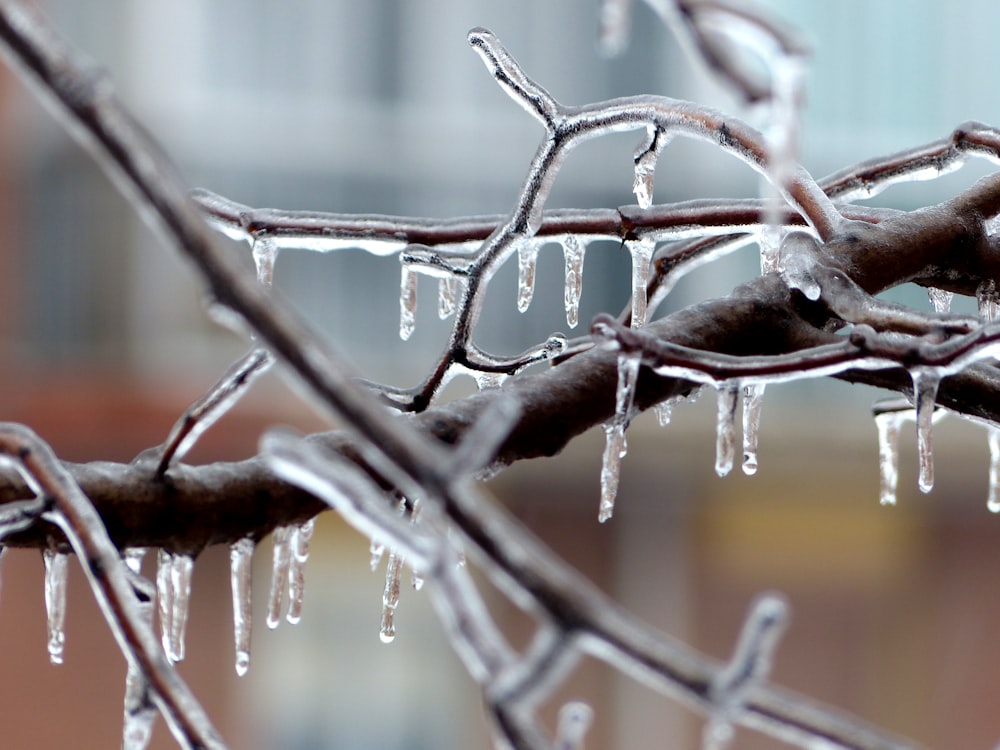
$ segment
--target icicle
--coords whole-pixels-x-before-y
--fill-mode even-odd
[[[449,275],[440,279],[439,280],[438,313],[440,319],[445,320],[454,313],[456,308],[457,280],[454,276]]]
[[[758,236],[758,242],[760,253],[761,274],[779,271],[780,248],[787,233],[781,226],[772,224],[765,224]],[[782,199],[782,208],[784,203]]]
[[[268,601],[266,622],[269,629],[276,629],[281,619],[281,612],[286,595],[291,554],[290,542],[291,532],[291,527],[281,526],[274,529],[272,536],[273,546],[272,573]]]
[[[288,593],[289,603],[286,619],[291,624],[297,624],[301,619],[304,590],[304,574],[305,566],[308,560],[310,544],[315,525],[314,518],[293,528],[289,541],[290,554],[289,565]]]
[[[880,483],[880,505],[895,505],[897,500],[898,472],[899,455],[898,450],[899,439],[903,418],[903,413],[898,411],[888,411],[874,415],[878,434],[879,448]]]
[[[395,623],[395,611],[399,602],[402,559],[395,551],[391,549],[389,557],[386,574],[386,580],[383,595],[383,606],[379,636],[382,643],[391,643],[394,639],[396,634]]]
[[[7,547],[0,545],[0,568],[2,568],[2,563],[4,558],[5,558],[7,551]]]
[[[562,241],[565,270],[565,282],[564,301],[567,323],[571,329],[578,325],[579,315],[579,306],[582,293],[582,277],[586,246],[574,235],[566,235]]]
[[[631,328],[638,328],[645,325],[647,310],[647,286],[652,258],[655,247],[655,242],[648,239],[628,241],[626,243],[632,259],[632,297]]]
[[[269,238],[257,237],[252,244],[252,255],[257,271],[257,278],[259,283],[265,286],[271,286],[273,282],[273,272],[278,250],[274,241]]]
[[[517,309],[522,313],[526,311],[530,305],[534,292],[536,268],[537,264],[538,246],[530,242],[522,242],[518,248],[518,276]]]
[[[413,270],[404,264],[401,268],[400,303],[400,324],[399,333],[402,340],[408,340],[414,331],[417,300],[417,276]]]
[[[124,562],[131,572],[138,576],[141,572],[141,566],[147,552],[147,548],[126,548],[123,553],[122,557]]]
[[[990,454],[989,487],[987,506],[990,512],[1000,513],[1000,428],[990,427],[988,431],[988,441]]]
[[[252,558],[256,543],[250,538],[244,538],[230,545],[230,575],[233,611],[235,658],[235,668],[237,675],[242,676],[248,671],[250,660],[250,646],[252,622]]]
[[[191,579],[193,568],[193,558],[183,554],[173,554],[161,549],[158,556],[157,587],[163,646],[167,657],[175,663],[183,660],[185,652],[185,634],[190,601]]]
[[[477,384],[479,390],[482,391],[500,388],[509,377],[506,373],[498,372],[481,372],[475,371],[471,373]]]
[[[618,357],[618,376],[616,392],[616,407],[614,417],[605,425],[606,441],[601,470],[601,495],[598,520],[602,523],[610,519],[613,513],[620,475],[620,465],[627,452],[627,444],[625,433],[629,423],[641,358],[635,354],[620,353]]]
[[[588,704],[576,700],[563,705],[559,711],[555,742],[555,750],[583,750],[584,744],[584,738],[592,722],[593,712]]]
[[[1000,299],[997,291],[995,282],[981,283],[977,290],[977,298],[979,315],[984,321],[989,322],[995,321],[998,317],[998,311],[1000,311]]]
[[[928,287],[927,291],[929,299],[936,313],[942,314],[946,314],[950,312],[954,293],[933,287]]]
[[[715,470],[720,477],[726,476],[731,470],[734,462],[736,446],[736,416],[740,386],[734,383],[723,383],[718,386],[717,434]]]
[[[385,545],[380,541],[373,537],[370,543],[370,568],[372,572],[376,571],[385,553]]]
[[[672,399],[668,399],[656,404],[653,408],[657,418],[659,426],[664,427],[670,424],[671,419],[674,406],[676,402]]]
[[[69,554],[46,548],[43,552],[43,559],[45,571],[44,584],[44,597],[47,616],[48,638],[48,650],[51,663],[62,664],[65,640],[65,624],[68,562]]]
[[[759,427],[765,389],[765,385],[761,383],[746,386],[744,390],[743,415],[743,459],[742,468],[745,475],[754,475],[758,468],[758,443]]]
[[[918,486],[923,493],[930,492],[934,484],[933,461],[932,428],[933,414],[940,377],[935,371],[925,368],[915,368],[911,373],[916,411],[919,472]]]

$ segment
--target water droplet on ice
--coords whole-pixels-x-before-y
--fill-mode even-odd
[[[414,331],[417,300],[417,280],[416,273],[407,266],[403,265],[401,271],[400,298],[400,324],[399,333],[402,340],[408,340]]]
[[[43,559],[45,571],[44,582],[44,597],[47,616],[48,642],[48,651],[52,664],[62,664],[65,640],[64,627],[65,623],[68,564],[69,554],[46,548],[43,552]]]
[[[562,241],[565,269],[565,282],[564,301],[567,323],[572,329],[578,325],[579,307],[582,291],[582,278],[586,247],[575,235],[566,235]]]
[[[518,248],[518,276],[517,309],[523,313],[528,309],[532,300],[534,291],[537,262],[538,248],[533,242],[522,242]]]
[[[237,675],[242,676],[248,671],[250,660],[250,647],[252,620],[252,557],[256,544],[251,538],[244,538],[230,545],[230,575],[232,599],[234,631],[235,667]]]
[[[726,476],[731,470],[734,462],[736,445],[736,419],[739,391],[739,385],[732,383],[722,383],[718,387],[717,433],[715,470],[720,477]]]

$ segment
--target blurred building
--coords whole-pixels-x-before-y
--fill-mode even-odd
[[[721,660],[728,657],[751,597],[765,588],[785,591],[795,614],[776,664],[775,680],[931,745],[990,746],[1000,735],[990,702],[1000,688],[1000,651],[991,630],[1000,622],[998,520],[985,511],[987,452],[981,429],[953,420],[938,428],[938,485],[928,499],[915,492],[914,448],[904,441],[899,508],[879,508],[872,390],[820,382],[771,389],[765,408],[759,475],[717,478],[713,471],[714,397],[678,410],[674,424],[662,430],[644,417],[632,427],[615,519],[596,524],[601,435],[589,435],[558,459],[512,468],[490,486],[524,522],[616,598],[660,628]],[[262,1],[49,0],[40,4],[71,41],[109,69],[125,102],[162,142],[191,182],[252,206],[447,217],[509,211],[542,132],[537,123],[499,90],[464,40],[471,26],[491,27],[533,77],[564,103],[581,103],[635,93],[660,93],[742,112],[738,101],[710,80],[645,5],[637,2],[631,45],[615,60],[596,54],[597,3],[566,0]],[[172,422],[247,345],[206,316],[200,283],[24,88],[4,71],[0,88],[0,403],[2,419],[28,423],[67,460],[127,459],[164,438]],[[197,566],[188,658],[182,669],[234,748],[261,750],[486,747],[478,695],[436,625],[424,594],[404,591],[396,643],[377,642],[382,575],[368,573],[367,542],[326,515],[315,540],[303,624],[269,633],[257,612],[253,668],[241,681],[233,674],[226,550],[208,550]],[[884,0],[807,3],[773,0],[765,4],[807,35],[815,49],[804,129],[803,162],[817,177],[863,159],[944,137],[966,119],[1000,123],[1000,101],[986,94],[1000,59],[993,37],[1000,13],[995,3]],[[4,558],[0,632],[0,704],[6,707],[3,747],[109,746],[117,743],[124,667],[78,572],[72,577],[65,666],[47,665],[39,555],[13,550]],[[366,376],[408,386],[419,379],[443,347],[448,323],[437,320],[434,284],[422,280],[416,334],[406,343],[398,341],[399,262],[350,250],[322,256],[288,251],[279,258],[276,285]],[[698,717],[597,664],[583,663],[560,698],[586,697],[598,711],[587,747],[698,746]],[[517,352],[566,326],[562,311],[562,256],[555,245],[541,251],[535,300],[525,316],[515,312],[515,269],[505,268],[492,286],[479,342],[495,352]],[[261,431],[277,422],[318,430],[328,424],[275,375],[206,435],[192,461],[249,456]],[[586,143],[569,158],[549,204],[558,208],[630,204],[635,133]],[[660,157],[655,200],[757,195],[759,179],[741,164],[705,145],[677,141]],[[588,249],[580,319],[623,308],[628,296],[628,255],[613,243]],[[745,251],[686,278],[662,311],[725,293],[759,267],[753,251]],[[940,181],[896,187],[879,201],[904,208],[938,202],[988,169],[975,164]],[[530,628],[496,596],[497,616],[522,643]],[[255,563],[262,601],[271,545],[265,541]],[[746,732],[736,748],[779,747]],[[925,305],[923,290],[904,290],[899,298]],[[173,747],[161,722],[153,746]]]

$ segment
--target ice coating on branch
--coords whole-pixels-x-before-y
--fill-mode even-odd
[[[821,288],[813,273],[813,268],[817,262],[817,254],[818,246],[815,239],[809,234],[799,231],[794,231],[787,234],[781,246],[779,258],[779,272],[786,283],[790,288],[797,289],[810,300],[818,300],[821,293]]]
[[[415,322],[417,299],[417,280],[416,273],[404,263],[401,268],[400,301],[400,324],[399,333],[402,340],[408,340],[415,329]]]
[[[758,468],[758,445],[759,427],[765,389],[765,385],[761,383],[746,386],[744,390],[743,413],[743,457],[742,468],[745,475],[754,475]]]
[[[878,435],[880,479],[880,505],[896,505],[897,499],[899,452],[899,438],[905,413],[897,411],[887,411],[874,416]]]
[[[453,276],[449,275],[439,279],[438,312],[439,318],[443,320],[454,314],[456,307],[457,285],[457,279]]]
[[[289,564],[288,596],[289,604],[286,619],[291,624],[297,624],[301,619],[304,591],[304,573],[309,554],[310,543],[314,532],[315,520],[311,519],[292,528],[289,540],[290,555]]]
[[[185,653],[185,635],[189,609],[193,560],[191,556],[183,554],[176,554],[160,549],[158,553],[158,564],[156,582],[163,648],[168,658],[175,663],[183,660]]]
[[[717,389],[718,400],[716,442],[716,454],[715,471],[721,477],[726,476],[731,470],[734,463],[736,447],[736,432],[737,410],[740,390],[740,386],[735,383],[721,383]]]
[[[555,742],[555,750],[583,750],[585,736],[592,722],[593,712],[588,704],[578,701],[572,701],[563,705],[559,711]]]
[[[282,609],[286,595],[292,553],[290,543],[293,529],[289,526],[278,526],[272,534],[273,549],[272,564],[272,571],[268,599],[266,622],[269,629],[276,629],[280,623]]]
[[[47,646],[50,660],[52,664],[62,664],[65,640],[65,623],[68,565],[69,554],[51,549],[46,549],[42,552],[45,572],[44,579],[44,596],[47,618],[48,642]]]
[[[914,400],[916,411],[919,474],[918,487],[924,493],[930,492],[933,487],[934,479],[932,432],[933,415],[940,377],[936,371],[926,368],[915,368],[910,373],[913,384]]]
[[[768,677],[778,642],[787,626],[788,606],[783,597],[773,594],[763,594],[754,601],[744,623],[733,654],[729,662],[712,682],[709,695],[713,708],[703,734],[703,748],[715,749],[724,747],[733,737],[733,725],[744,708],[745,702],[753,687]]]
[[[647,284],[649,277],[651,262],[655,247],[655,241],[650,239],[642,239],[625,241],[632,259],[632,289],[631,328],[640,328],[646,323],[647,307]]]
[[[1000,428],[990,427],[988,431],[988,442],[990,455],[989,484],[987,506],[989,511],[993,513],[1000,513]]]
[[[952,292],[932,287],[928,287],[927,291],[929,300],[933,307],[936,313],[942,314],[946,314],[950,312],[954,293]]]
[[[244,676],[248,670],[250,662],[250,644],[252,624],[252,558],[256,543],[250,538],[244,538],[230,545],[230,576],[233,612],[235,659],[235,670],[238,676]]]
[[[582,291],[582,277],[586,246],[574,235],[566,235],[562,240],[565,268],[565,283],[564,300],[567,324],[573,329],[578,325],[579,313],[579,307]]]
[[[620,475],[621,461],[627,453],[627,444],[625,433],[629,423],[634,400],[635,390],[641,359],[636,353],[620,353],[618,357],[618,378],[617,382],[615,415],[605,426],[606,442],[602,460],[601,481],[601,494],[598,520],[602,523],[610,519],[613,513]]]
[[[391,643],[394,639],[396,634],[395,621],[395,613],[399,600],[401,582],[402,558],[392,549],[389,555],[386,573],[385,586],[383,594],[383,604],[379,634],[380,640],[384,643]]]
[[[522,313],[528,309],[533,298],[538,254],[538,246],[531,242],[522,242],[518,248],[518,276],[517,299],[517,310]]]
[[[274,240],[266,237],[257,237],[252,244],[252,255],[256,269],[258,282],[265,286],[271,286],[273,282],[273,275],[278,249]]]

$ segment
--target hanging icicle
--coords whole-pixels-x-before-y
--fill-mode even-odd
[[[285,601],[289,576],[289,569],[292,553],[290,545],[291,527],[287,526],[278,526],[272,534],[273,549],[272,570],[268,600],[266,622],[269,629],[276,629],[280,623],[282,609]]]
[[[376,571],[385,553],[385,545],[379,540],[373,537],[371,540],[369,549],[370,551],[370,568],[372,572]]]
[[[286,619],[291,624],[296,624],[301,620],[304,592],[304,574],[309,555],[310,543],[314,532],[315,520],[311,519],[293,528],[289,540],[290,557],[289,564],[288,592],[289,604]]]
[[[606,440],[602,461],[601,478],[601,493],[598,520],[602,523],[610,519],[613,514],[620,476],[621,461],[627,453],[627,443],[625,433],[630,421],[635,392],[635,386],[641,361],[637,354],[620,353],[618,357],[618,372],[615,415],[604,427]]]
[[[234,632],[235,660],[235,670],[238,676],[244,676],[249,668],[251,652],[250,647],[252,624],[252,558],[256,543],[250,538],[244,538],[230,545],[230,576],[232,597]]]
[[[415,329],[415,323],[417,300],[417,275],[408,265],[404,264],[401,267],[400,302],[400,324],[399,333],[402,340],[408,340]]]
[[[156,581],[163,647],[168,658],[175,663],[183,660],[185,653],[185,635],[190,601],[191,579],[193,568],[193,558],[189,555],[171,553],[162,549],[158,552],[158,564]]]
[[[534,242],[524,241],[518,246],[518,276],[517,299],[517,310],[523,314],[529,307],[533,297],[535,284],[535,278],[537,265],[538,247]]]
[[[950,313],[954,293],[933,287],[928,287],[927,290],[929,300],[933,307],[936,313],[943,314]]]
[[[399,600],[401,583],[402,559],[394,550],[390,550],[386,573],[385,587],[383,594],[383,604],[379,635],[380,639],[383,643],[391,643],[394,639],[396,634],[395,619],[395,613]]]
[[[737,410],[740,387],[738,383],[727,382],[718,385],[718,395],[716,455],[715,471],[721,477],[726,476],[731,470],[734,463],[736,447],[736,426]]]
[[[477,386],[480,391],[496,389],[500,388],[509,377],[506,373],[500,372],[490,372],[472,371],[471,374],[477,384]]]
[[[762,382],[746,386],[744,390],[743,411],[743,455],[742,469],[745,475],[754,475],[758,468],[758,443],[759,429],[765,386]]]
[[[158,711],[153,701],[148,682],[142,670],[129,660],[127,668],[123,704],[122,750],[145,750],[149,744]],[[140,614],[146,625],[152,628],[153,623],[155,599],[155,590],[148,580],[140,576],[141,565],[147,551],[145,548],[131,548],[124,551],[123,559],[132,576],[132,584]]]
[[[988,431],[988,440],[990,456],[989,481],[989,488],[987,504],[989,512],[1000,513],[1000,428],[990,427]]]
[[[439,318],[443,320],[451,316],[456,311],[457,283],[457,278],[449,274],[439,279],[438,312]]]
[[[273,239],[258,236],[252,243],[252,255],[256,268],[258,282],[264,286],[271,286],[273,282],[273,275],[278,251],[277,246]]]
[[[147,548],[138,547],[140,548],[126,548],[122,555],[123,561],[131,572],[136,575],[140,575],[142,563],[147,553]]]
[[[626,246],[630,253],[632,261],[632,279],[631,286],[632,292],[631,327],[636,329],[646,324],[647,306],[647,285],[649,277],[652,258],[655,248],[655,240],[645,239],[626,241]]]
[[[43,549],[44,573],[44,597],[47,616],[48,650],[50,661],[54,664],[62,664],[65,640],[65,623],[68,565],[69,554],[51,549]]]
[[[916,410],[918,457],[919,470],[918,487],[922,492],[927,493],[933,488],[934,478],[932,431],[933,416],[940,377],[936,371],[928,368],[915,368],[910,372],[913,384],[913,399]]]
[[[998,317],[998,311],[1000,311],[1000,298],[994,281],[989,281],[991,282],[980,284],[977,290],[977,296],[978,310],[980,318],[986,322],[994,322]]]
[[[874,418],[878,434],[879,450],[880,485],[880,505],[896,505],[897,499],[899,452],[899,438],[904,417],[904,413],[899,411],[887,411],[876,414]]]
[[[582,280],[586,246],[574,235],[566,235],[562,241],[565,270],[565,280],[564,301],[567,324],[570,328],[574,328],[578,325],[580,300],[582,295]]]

